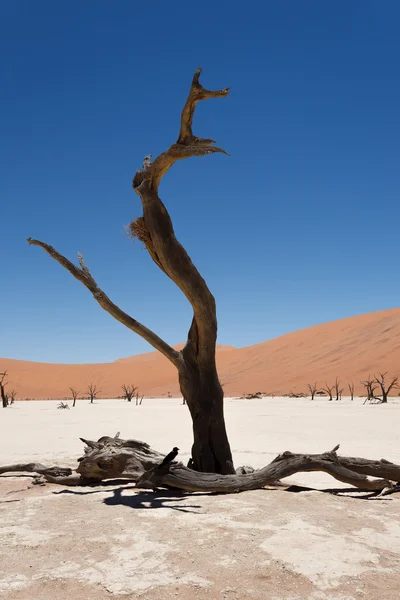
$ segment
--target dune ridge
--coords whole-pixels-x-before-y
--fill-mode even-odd
[[[306,391],[307,383],[317,381],[319,385],[333,382],[336,376],[343,382],[346,394],[348,380],[354,381],[357,394],[364,391],[360,381],[368,376],[381,371],[388,371],[390,375],[400,375],[400,309],[396,308],[338,320],[300,330],[249,347],[217,346],[218,369],[226,396],[233,396],[259,391],[281,395],[293,391]],[[83,392],[91,381],[97,383],[103,397],[116,397],[121,395],[121,383],[134,383],[146,396],[180,395],[176,371],[169,361],[156,352],[142,354],[118,359],[111,363],[83,364],[55,364],[0,358],[0,371],[8,370],[10,386],[17,390],[19,398],[64,398],[68,395],[70,385]]]

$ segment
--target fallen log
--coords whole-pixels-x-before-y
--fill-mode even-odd
[[[10,465],[0,468],[0,474],[12,472],[35,472],[48,482],[66,485],[78,485],[99,484],[104,480],[125,479],[135,482],[137,487],[143,489],[172,488],[195,492],[234,493],[262,488],[300,472],[321,471],[329,474],[336,479],[364,491],[380,491],[393,488],[395,483],[400,481],[400,466],[383,459],[377,460],[338,456],[339,445],[332,450],[321,454],[295,454],[291,452],[285,452],[279,455],[267,466],[254,471],[249,467],[240,467],[233,475],[225,475],[197,472],[179,462],[172,462],[164,466],[160,466],[164,456],[144,442],[137,440],[122,440],[117,433],[115,437],[104,436],[97,441],[88,440],[81,438],[85,445],[85,453],[78,461],[78,466],[74,474],[71,468],[47,467],[37,463]]]

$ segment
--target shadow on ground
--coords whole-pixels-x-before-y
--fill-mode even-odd
[[[109,491],[114,494],[103,499],[103,503],[108,506],[125,506],[135,509],[156,509],[167,508],[188,513],[201,512],[194,509],[202,509],[200,505],[193,504],[182,506],[175,504],[189,497],[195,497],[193,493],[177,492],[173,490],[145,491],[139,491],[134,487],[128,487],[122,486]],[[102,489],[86,491],[81,491],[65,489],[65,490],[52,493],[57,494],[89,495],[99,493],[105,493],[107,490]],[[127,495],[122,493],[131,490],[135,490],[135,494]],[[196,493],[196,496],[210,494],[200,494]]]

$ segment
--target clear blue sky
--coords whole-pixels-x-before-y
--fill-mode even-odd
[[[250,345],[290,331],[334,319],[400,305],[399,255],[400,113],[400,3],[396,0],[244,2],[219,1],[175,2],[2,0],[0,4],[1,97],[0,164],[1,231],[0,356],[50,362],[99,362],[151,350],[147,344],[103,312],[86,289],[40,249],[26,244],[28,235],[49,242],[74,261],[79,249],[100,285],[121,306],[172,344],[184,341],[192,313],[184,297],[156,267],[141,246],[124,235],[124,225],[141,214],[139,200],[131,188],[131,179],[147,153],[158,154],[177,138],[180,114],[195,68],[203,66],[203,84],[211,88],[232,86],[230,97],[201,104],[193,126],[196,134],[214,139],[233,156],[218,155],[179,162],[162,182],[161,195],[171,213],[178,236],[210,285],[217,299],[220,344]]]

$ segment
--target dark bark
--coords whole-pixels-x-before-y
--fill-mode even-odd
[[[93,402],[94,404],[94,401],[101,392],[100,390],[97,390],[97,386],[92,383],[88,387],[87,393],[88,393],[91,405]]]
[[[7,409],[8,405],[8,396],[5,391],[5,388],[7,384],[5,380],[7,376],[7,371],[0,373],[0,392],[2,403],[2,407]]]
[[[124,394],[123,393],[123,398],[127,400],[127,402],[131,402],[134,396],[136,395],[136,405],[138,405],[138,394],[137,392],[138,388],[132,384],[124,384],[121,386]]]
[[[375,379],[371,379],[370,377],[366,380],[361,382],[365,387],[367,392],[367,396],[363,404],[366,404],[366,402],[380,402],[380,398],[377,396],[375,394],[378,384]]]
[[[307,384],[308,389],[310,393],[311,399],[312,400],[314,400],[317,390],[317,384],[316,382],[313,384]]]
[[[153,163],[146,160],[141,171],[137,171],[133,181],[133,188],[141,200],[144,215],[130,225],[131,233],[143,242],[156,265],[181,289],[193,308],[193,319],[186,345],[182,352],[177,352],[153,332],[125,313],[111,301],[99,287],[84,263],[82,256],[78,254],[80,269],[46,243],[29,238],[27,242],[41,247],[89,289],[98,303],[116,319],[144,338],[172,362],[177,369],[182,393],[188,405],[193,421],[194,440],[192,461],[195,469],[224,473],[234,473],[232,457],[225,427],[223,408],[223,393],[217,374],[215,360],[217,323],[215,299],[185,250],[176,238],[169,213],[158,195],[158,187],[162,178],[176,161],[186,158],[226,152],[214,145],[214,140],[196,137],[192,131],[193,116],[197,103],[202,100],[227,96],[228,88],[216,91],[205,90],[199,81],[201,69],[197,69],[193,79],[188,98],[182,112],[180,132],[177,142],[157,157]]]
[[[335,386],[331,386],[326,383],[324,388],[322,388],[322,391],[326,393],[329,397],[329,401],[332,401],[333,399],[333,391]]]
[[[72,407],[75,407],[77,398],[79,393],[79,391],[71,387],[68,389],[70,389],[73,401]]]
[[[334,386],[335,391],[336,395],[336,401],[341,400],[342,395],[343,391],[343,388],[340,388],[340,383],[338,379],[339,378],[336,378]]]
[[[375,376],[374,380],[381,390],[381,395],[382,397],[380,401],[381,404],[388,402],[388,398],[390,393],[392,389],[398,389],[399,387],[398,381],[398,377],[394,377],[389,384],[386,379],[387,372],[381,373],[377,376]]]

